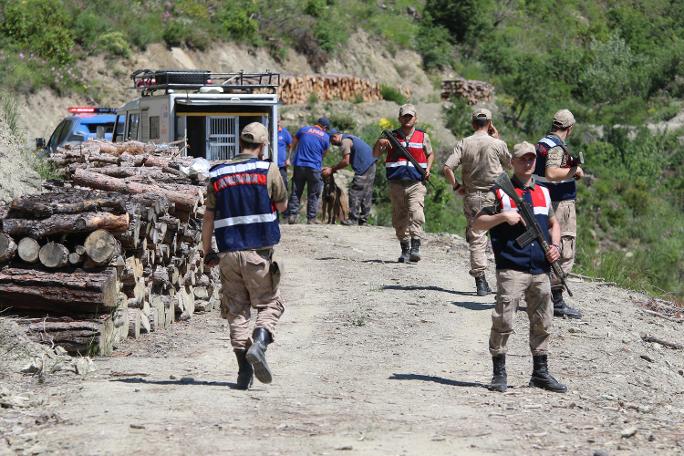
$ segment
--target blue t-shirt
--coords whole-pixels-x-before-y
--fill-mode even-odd
[[[292,143],[292,137],[289,131],[284,127],[279,129],[278,134],[278,167],[284,167],[286,163],[287,157],[287,150],[288,146]]]
[[[323,130],[316,126],[304,126],[296,134],[298,141],[293,163],[294,166],[306,167],[321,170],[322,168],[323,154],[326,152],[330,145],[329,135]]]
[[[353,144],[351,150],[350,163],[356,175],[363,175],[374,164],[377,158],[373,156],[371,147],[361,139],[353,135],[343,133],[342,138],[351,140]]]

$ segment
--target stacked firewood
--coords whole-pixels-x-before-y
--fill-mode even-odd
[[[315,75],[286,76],[282,81],[279,90],[279,97],[284,104],[305,104],[313,94],[320,100],[327,101],[331,100],[354,101],[360,100],[367,101],[377,101],[382,99],[379,85],[368,80],[348,75]]]
[[[36,340],[62,346],[70,352],[109,354],[121,339],[164,328],[177,319],[188,319],[197,310],[210,311],[218,301],[218,281],[204,267],[201,254],[201,223],[205,182],[200,176],[189,177],[179,170],[188,160],[176,158],[178,149],[144,146],[133,151],[113,144],[92,142],[70,149],[60,149],[50,159],[66,173],[66,181],[47,185],[45,193],[17,198],[10,205],[1,221],[0,250],[0,309],[17,316],[17,322],[26,326],[28,334]]]
[[[492,100],[495,93],[494,86],[486,82],[474,80],[467,80],[463,78],[459,78],[452,80],[446,80],[442,82],[441,99],[447,100],[454,96],[464,98],[469,105],[475,105],[482,102],[488,102]]]

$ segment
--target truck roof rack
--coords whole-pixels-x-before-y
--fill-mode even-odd
[[[165,94],[172,90],[192,91],[199,92],[203,87],[220,88],[226,93],[275,93],[280,84],[280,74],[269,71],[254,73],[247,73],[243,71],[231,73],[214,73],[208,70],[159,70],[141,69],[131,73],[134,88],[141,91],[142,96],[153,95],[156,90],[163,90]]]

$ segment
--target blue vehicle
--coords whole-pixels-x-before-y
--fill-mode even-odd
[[[71,115],[64,118],[57,126],[46,144],[43,138],[37,138],[36,143],[37,147],[44,149],[47,154],[55,152],[57,148],[69,144],[79,144],[88,140],[97,138],[105,140],[111,141],[114,128],[116,121],[116,110],[112,108],[88,107],[70,107],[68,110]]]

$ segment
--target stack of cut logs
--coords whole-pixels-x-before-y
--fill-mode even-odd
[[[463,78],[458,78],[454,80],[446,80],[442,82],[441,99],[447,100],[454,96],[464,98],[469,105],[475,105],[482,102],[487,102],[491,101],[494,95],[494,86],[486,82],[474,80],[467,80]]]
[[[379,84],[363,79],[348,75],[317,75],[286,76],[282,81],[279,90],[279,97],[284,104],[302,104],[307,102],[313,93],[320,100],[327,101],[331,100],[354,101],[360,100],[367,101],[377,101],[382,99]]]
[[[29,335],[35,340],[62,346],[70,352],[108,355],[121,339],[165,328],[176,319],[189,319],[194,311],[210,311],[217,302],[219,283],[204,266],[201,256],[201,224],[204,183],[201,178],[191,178],[179,171],[180,165],[188,165],[188,159],[176,158],[178,148],[128,143],[118,145],[102,142],[89,142],[71,149],[60,149],[50,158],[53,163],[63,169],[67,177],[66,181],[48,184],[45,193],[14,199],[1,218],[0,248],[0,309],[26,327]]]

